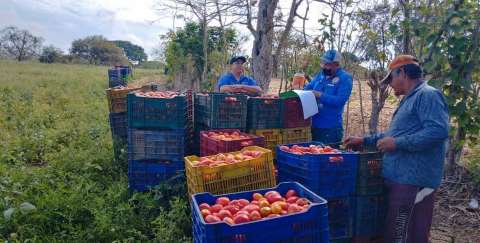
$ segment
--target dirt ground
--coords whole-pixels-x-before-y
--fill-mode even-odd
[[[455,174],[444,178],[441,186],[437,191],[431,235],[431,243],[480,243],[480,209],[472,210],[467,206],[472,197],[480,200],[479,188],[474,188],[471,182],[472,181],[467,171],[462,168],[458,168]],[[345,107],[344,119],[345,131],[345,136],[354,135],[362,135],[368,133],[368,122],[370,117],[371,105],[370,89],[364,81],[360,84],[355,80],[350,100],[348,106]],[[398,98],[392,97],[386,101],[386,104],[380,115],[378,130],[383,132],[387,129],[398,102]],[[280,82],[278,79],[273,79],[270,88],[270,93],[277,93]],[[362,98],[360,100],[360,92]]]

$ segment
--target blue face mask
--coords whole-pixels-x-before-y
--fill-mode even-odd
[[[324,69],[326,68],[322,69],[322,73],[326,76],[332,76],[333,73],[331,69]]]

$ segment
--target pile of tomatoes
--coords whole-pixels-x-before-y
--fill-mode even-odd
[[[236,131],[232,132],[207,132],[206,136],[207,135],[210,138],[217,140],[229,141],[246,139],[251,138],[251,136],[242,134],[239,132]]]
[[[296,145],[294,145],[290,147],[283,145],[284,146],[280,146],[280,150],[291,153],[300,155],[309,154],[336,154],[341,153],[341,151],[330,147],[331,146],[312,145],[308,146],[308,147]]]
[[[192,162],[194,167],[213,167],[237,163],[259,157],[264,153],[261,151],[242,151],[242,152],[234,154],[225,154],[221,153],[216,155],[203,157],[200,157],[199,160],[193,160]]]
[[[206,203],[199,204],[199,208],[206,223],[211,223],[224,222],[230,225],[234,225],[239,224],[283,216],[308,210],[311,203],[308,199],[299,197],[295,190],[289,190],[283,197],[278,191],[269,191],[263,195],[259,193],[254,193],[250,202],[248,199],[231,200],[227,197],[219,197],[214,205],[210,205]]]
[[[137,95],[135,96],[143,97],[154,98],[158,98],[171,99],[177,96],[179,96],[179,94],[178,92],[170,91],[150,91],[144,92],[140,91],[135,93]]]

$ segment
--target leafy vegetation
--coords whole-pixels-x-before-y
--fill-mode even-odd
[[[29,241],[38,242],[115,242],[151,241],[176,242],[180,239],[189,241],[191,232],[189,211],[184,183],[172,182],[175,186],[160,186],[151,193],[133,194],[127,188],[126,164],[116,164],[113,159],[112,143],[108,122],[108,109],[105,95],[107,67],[79,65],[24,63],[0,61],[0,133],[2,137],[0,144],[0,241],[19,242]],[[151,75],[153,70],[136,69],[135,75],[139,78]]]

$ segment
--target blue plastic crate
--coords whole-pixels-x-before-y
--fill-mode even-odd
[[[140,191],[146,191],[150,188],[155,186],[179,174],[184,174],[184,170],[185,170],[183,161],[174,161],[167,163],[161,161],[149,160],[138,161],[132,160],[128,160],[128,178],[129,188],[133,190]]]
[[[284,182],[273,188],[243,192],[214,196],[209,193],[203,193],[192,195],[192,202],[193,232],[195,243],[216,243],[222,242],[236,243],[234,242],[243,243],[298,242],[327,243],[329,239],[328,232],[328,212],[326,200],[320,197],[297,182]],[[241,224],[232,226],[222,222],[211,224],[206,224],[200,212],[198,206],[202,203],[214,204],[216,199],[221,196],[226,196],[232,199],[251,199],[254,192],[258,192],[263,194],[270,190],[275,190],[284,195],[289,189],[294,189],[300,196],[308,199],[313,203],[308,211],[280,217]]]
[[[337,154],[318,154],[298,155],[280,150],[277,145],[276,161],[277,159],[279,181],[295,181],[299,182],[317,194],[325,198],[335,198],[349,196],[354,194],[356,189],[356,179],[359,154],[350,152],[344,152]],[[295,145],[303,146],[316,145],[322,145],[322,143],[316,142],[303,143],[288,144],[289,147]],[[335,161],[332,159],[340,157],[342,161]]]
[[[328,199],[328,210],[329,230],[330,240],[336,240],[343,239],[352,237],[353,233],[355,202],[352,197],[344,197],[342,198]]]
[[[369,237],[382,235],[384,230],[386,214],[387,214],[387,200],[385,195],[381,194],[382,195],[364,196],[359,196],[356,198],[355,213],[355,226],[354,235],[364,237],[369,236]]]
[[[156,160],[177,161],[181,161],[187,153],[188,147],[187,148],[186,138],[188,138],[189,131],[185,129],[163,130],[143,130],[128,128],[128,160],[148,160],[152,159]]]
[[[185,128],[192,125],[191,123],[192,119],[189,115],[190,103],[185,95],[180,95],[174,98],[169,99],[142,97],[138,96],[134,93],[130,93],[127,97],[128,124],[130,128],[142,128],[165,129],[178,129]]]
[[[127,139],[127,116],[126,112],[121,112],[123,113],[110,113],[109,115],[109,119],[112,136],[113,140],[117,139],[120,140],[125,143],[126,143]]]

